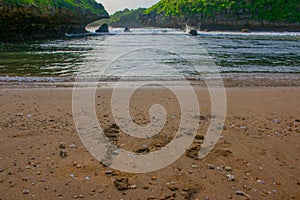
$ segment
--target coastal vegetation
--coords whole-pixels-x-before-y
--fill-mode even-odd
[[[249,19],[258,20],[266,20],[272,22],[284,21],[289,22],[300,22],[300,4],[299,0],[233,0],[168,0],[162,0],[150,8],[145,11],[145,14],[155,13],[158,14],[163,14],[167,16],[181,16],[191,17],[197,15],[201,15],[202,18],[214,18],[218,15],[222,14],[230,16],[238,15],[247,14]]]
[[[221,30],[240,30],[246,28],[253,30],[287,31],[300,31],[300,5],[299,0],[162,0],[148,9],[128,10],[128,9],[118,12],[111,16],[110,23],[112,25],[118,25],[127,24],[133,21],[144,26],[168,27],[175,28],[185,28],[187,25],[198,29]]]
[[[118,11],[112,15],[111,14],[110,21],[113,24],[125,23],[129,21],[138,21],[138,17],[144,13],[146,9],[144,8],[137,8],[139,9],[135,9],[129,10],[130,9],[125,9],[122,11]]]
[[[107,15],[107,13],[102,5],[93,0],[58,0],[52,1],[54,0],[0,0],[0,5],[5,6],[15,6],[34,7],[42,13],[45,12],[53,11],[53,9],[66,9],[71,11],[75,11],[79,9],[85,10],[95,14],[106,15]]]
[[[127,27],[136,28],[145,26],[141,23],[141,19],[145,12],[146,8],[130,9],[127,8],[121,11],[118,11],[111,15],[109,19],[105,19],[97,21],[91,24],[93,26],[98,26],[104,23],[106,23],[110,25],[110,26],[119,27]]]
[[[110,17],[103,6],[94,0],[54,0],[56,1],[48,0],[0,0],[0,15],[1,27],[0,32],[1,36],[0,41],[9,41],[24,40],[38,38],[61,37],[65,35],[65,33],[81,33],[86,32],[84,28],[87,24],[99,19]]]

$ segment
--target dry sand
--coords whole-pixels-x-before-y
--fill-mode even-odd
[[[221,138],[211,153],[203,159],[197,159],[197,151],[200,147],[210,121],[210,103],[208,94],[205,88],[196,87],[201,110],[200,124],[197,137],[189,150],[171,165],[158,171],[141,174],[132,174],[118,171],[102,165],[85,149],[76,131],[72,115],[72,88],[20,88],[2,87],[0,93],[0,199],[130,199],[300,199],[300,87],[237,88],[233,87],[227,88],[227,115]],[[133,96],[131,102],[131,113],[136,123],[145,125],[149,122],[148,109],[154,103],[160,103],[165,106],[170,118],[161,133],[149,140],[138,139],[132,138],[113,127],[114,122],[110,109],[110,101],[111,89],[100,89],[96,95],[96,108],[99,121],[102,127],[106,130],[108,138],[121,147],[132,151],[141,152],[153,151],[167,144],[173,137],[173,133],[178,127],[180,113],[176,98],[167,89],[149,88],[138,90]],[[65,143],[66,158],[60,156],[60,142]],[[233,175],[235,180],[228,180],[227,174]]]

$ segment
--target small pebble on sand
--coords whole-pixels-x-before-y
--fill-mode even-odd
[[[60,142],[59,145],[60,150],[61,149],[65,149],[66,148],[66,144],[64,142]]]
[[[230,182],[235,180],[235,179],[234,175],[228,174],[227,175],[228,181],[230,181]]]
[[[25,194],[29,194],[29,190],[23,190],[23,192],[21,193]]]
[[[217,167],[217,170],[222,171],[225,169],[222,167]]]
[[[226,171],[232,171],[232,168],[227,166],[225,168]]]
[[[263,180],[258,179],[257,182],[263,184],[265,184],[265,181]]]
[[[237,195],[244,196],[248,196],[245,192],[241,191],[236,191],[235,194]]]
[[[131,189],[136,189],[137,187],[137,185],[133,184],[131,185],[129,185],[128,188]]]
[[[207,167],[209,169],[215,169],[214,165],[210,164],[208,164]]]
[[[70,174],[70,177],[75,179],[77,177],[73,174]]]
[[[112,174],[112,170],[107,170],[103,172],[105,173],[103,174],[107,175],[111,175]]]

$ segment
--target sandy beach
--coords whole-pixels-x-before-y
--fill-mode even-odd
[[[194,86],[198,97],[201,113],[198,132],[192,145],[188,148],[186,153],[170,165],[160,170],[148,173],[136,174],[122,172],[104,166],[89,153],[83,145],[79,137],[74,124],[72,109],[72,88],[36,88],[0,87],[0,199],[125,199],[259,199],[300,199],[300,87],[226,87],[227,103],[227,113],[222,135],[214,149],[204,159],[198,159],[197,155],[211,119],[209,95],[204,87]],[[130,151],[144,153],[159,149],[171,141],[174,136],[173,132],[178,128],[180,117],[180,110],[175,96],[166,89],[152,87],[138,90],[131,99],[130,112],[136,123],[142,125],[148,124],[150,119],[148,113],[149,108],[152,104],[159,103],[163,105],[167,111],[168,117],[167,123],[160,133],[149,140],[132,138],[115,127],[110,107],[110,101],[112,90],[109,88],[99,89],[96,94],[96,111],[99,122],[107,133],[107,137],[117,145]]]

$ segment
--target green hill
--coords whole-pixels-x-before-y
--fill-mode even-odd
[[[126,8],[125,10],[115,12],[113,15],[111,15],[109,19],[106,19],[95,22],[89,25],[95,26],[100,25],[104,23],[106,23],[114,27],[120,27],[124,28],[125,27],[136,28],[143,27],[143,24],[141,24],[141,20],[140,19],[143,15],[146,9],[146,8],[131,9],[131,10]]]
[[[131,27],[141,27],[142,25],[140,22],[139,17],[144,14],[144,13],[146,9],[144,8],[140,8],[136,9],[128,10],[130,9],[124,9],[123,11],[119,11],[113,14],[110,19],[110,25],[117,27],[126,27],[124,26]]]
[[[50,37],[61,37],[65,35],[65,33],[81,33],[85,31],[84,28],[87,24],[96,20],[109,17],[103,6],[94,0],[17,0],[0,0],[0,16],[1,28],[0,30],[1,36],[0,40],[5,41],[10,41]]]
[[[228,0],[162,0],[153,6],[145,11],[145,15],[143,20],[145,24],[154,24],[164,26],[170,25],[182,27],[186,23],[189,25],[201,28],[211,25],[220,25],[231,27],[235,25],[239,27],[265,27],[265,28],[274,26],[281,27],[288,26],[291,28],[299,28],[300,18],[300,0],[234,0],[236,1]]]

